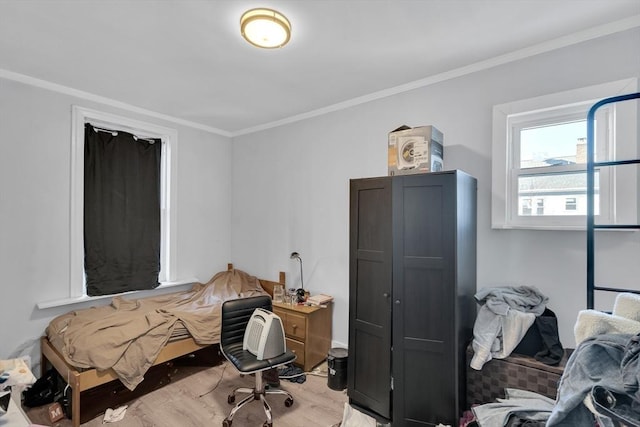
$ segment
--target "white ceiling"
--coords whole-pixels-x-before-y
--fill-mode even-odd
[[[39,79],[199,125],[225,135],[238,135],[414,87],[438,79],[640,25],[640,0],[265,0],[260,2],[239,0],[0,0],[0,77]],[[285,14],[292,23],[292,41],[280,50],[260,50],[246,43],[239,34],[239,18],[244,10],[260,6],[271,7]]]

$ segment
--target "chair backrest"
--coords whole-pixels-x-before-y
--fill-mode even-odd
[[[272,301],[270,296],[261,296],[237,299],[225,301],[222,306],[221,333],[221,347],[223,348],[231,344],[242,343],[246,327],[255,309],[261,308],[272,312]]]

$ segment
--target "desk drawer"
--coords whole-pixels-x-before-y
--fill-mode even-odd
[[[307,318],[303,315],[282,310],[274,309],[274,313],[278,315],[282,320],[286,336],[289,337],[304,341],[306,337],[306,326]]]
[[[291,350],[297,356],[294,362],[296,365],[305,366],[305,344],[299,341],[294,340],[286,337],[286,343],[287,349]]]
[[[329,304],[326,308],[298,305],[273,302],[273,312],[281,318],[285,334],[287,348],[296,353],[297,358],[294,363],[308,372],[315,366],[325,360],[331,345],[332,315],[333,304]]]

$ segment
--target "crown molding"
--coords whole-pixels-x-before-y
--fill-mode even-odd
[[[110,106],[127,111],[144,115],[177,124],[201,130],[226,137],[232,137],[230,132],[219,129],[198,123],[178,118],[139,107],[123,102],[59,84],[3,69],[0,69],[0,78],[9,80],[40,88],[94,102]]]
[[[381,99],[438,83],[495,67],[501,65],[584,42],[635,28],[640,26],[640,15],[633,16],[578,32],[482,61],[407,83],[318,109],[279,120],[233,132],[230,133],[232,137],[244,135],[257,132],[338,111],[376,100]]]
[[[149,110],[109,98],[6,70],[0,68],[0,78],[11,80],[25,84],[107,105],[124,110],[137,113],[230,138],[258,132],[349,108],[438,83],[537,55],[573,45],[586,41],[610,35],[635,28],[640,26],[640,15],[634,15],[627,18],[598,26],[482,61],[383,90],[307,112],[295,115],[279,120],[235,131],[227,131]]]

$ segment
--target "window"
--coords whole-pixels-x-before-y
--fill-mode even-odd
[[[601,99],[618,94],[634,92],[637,87],[637,78],[494,106],[493,113],[492,228],[567,229],[584,229],[586,225],[586,115],[592,105]],[[633,158],[638,156],[631,148],[616,143],[616,139],[634,141],[637,131],[633,120],[617,120],[619,105],[599,109],[596,118],[595,160],[600,161],[628,157]],[[637,198],[634,188],[616,189],[616,172],[610,167],[597,168],[595,175],[595,213],[599,222],[615,223],[617,214],[634,217],[635,203],[616,206],[616,200],[624,201],[626,197]]]
[[[175,280],[175,238],[176,162],[177,134],[175,130],[110,114],[74,106],[72,114],[72,162],[71,245],[70,298],[86,297],[84,274],[83,210],[84,204],[84,142],[85,124],[87,123],[107,129],[115,129],[127,132],[142,138],[160,139],[162,144],[160,180],[160,261],[161,267],[159,277],[161,284]]]
[[[520,211],[522,216],[527,215],[531,215],[532,213],[532,200],[529,198],[523,198],[519,201],[521,202],[521,207],[522,207]]]
[[[161,220],[161,181],[162,139],[145,138],[116,128],[102,128],[86,122],[84,149],[84,212],[83,219],[85,288],[88,296],[100,296],[155,288],[159,285]]]
[[[512,144],[519,145],[519,169],[514,167],[514,174],[518,176],[518,198],[526,197],[545,196],[538,200],[536,215],[554,216],[571,214],[576,215],[586,215],[586,208],[581,212],[574,211],[570,212],[562,208],[562,202],[569,194],[577,194],[582,200],[586,200],[586,176],[584,172],[586,161],[586,113],[581,110],[579,114],[556,115],[536,121],[526,121],[514,126]],[[549,209],[544,209],[545,200]],[[532,118],[533,114],[525,116]]]

